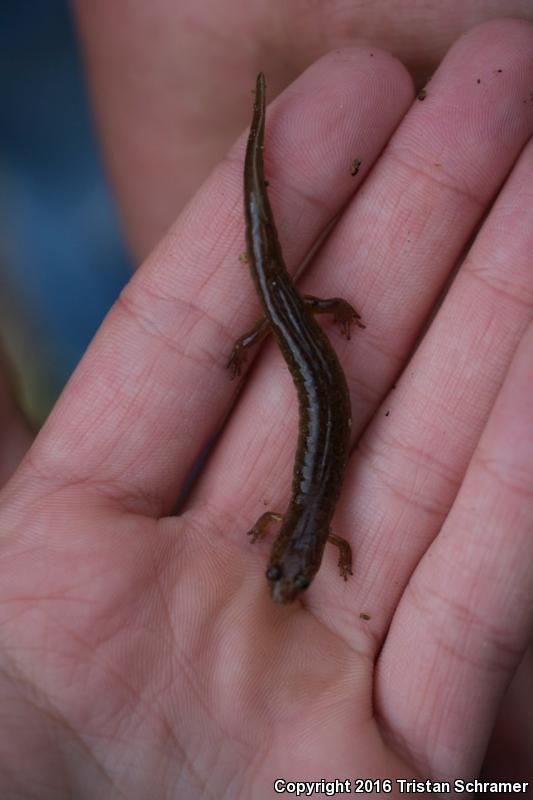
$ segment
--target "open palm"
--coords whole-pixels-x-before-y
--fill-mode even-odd
[[[233,340],[248,327],[259,311],[248,273],[238,257],[244,246],[241,188],[243,137],[122,293],[29,454],[1,495],[0,591],[3,730],[1,761],[4,786],[27,797],[270,797],[275,778],[472,777],[479,768],[498,703],[527,643],[531,625],[532,332],[527,333],[533,292],[530,189],[533,159],[531,89],[533,28],[513,21],[481,26],[454,46],[434,77],[423,102],[413,101],[410,80],[398,61],[378,50],[347,48],[330,54],[311,67],[274,102],[267,116],[266,171],[287,263],[293,272],[337,214],[337,223],[300,282],[304,292],[344,296],[360,310],[367,327],[347,343],[331,331],[351,388],[355,443],[334,527],[354,547],[354,576],[345,584],[336,573],[336,553],[327,551],[319,574],[301,602],[284,608],[271,602],[264,575],[268,545],[248,543],[245,533],[264,509],[283,510],[288,497],[297,423],[295,392],[275,346],[266,345],[239,397],[223,368]],[[225,420],[224,428],[179,517],[167,516],[198,454]],[[423,339],[419,339],[447,279],[495,197],[492,207]],[[355,157],[363,159],[359,176],[349,175]]]

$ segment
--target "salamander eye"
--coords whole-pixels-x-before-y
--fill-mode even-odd
[[[308,588],[310,584],[310,582],[307,578],[302,575],[299,575],[295,580],[295,586],[300,590],[304,590]]]
[[[275,582],[281,579],[283,573],[281,568],[278,564],[273,564],[267,569],[266,574],[267,580],[271,582]]]

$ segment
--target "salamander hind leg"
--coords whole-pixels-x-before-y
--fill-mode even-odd
[[[273,521],[278,522],[283,522],[283,515],[275,512],[264,512],[247,534],[251,537],[251,541],[255,542],[265,537],[268,527]]]
[[[351,332],[349,327],[354,324],[363,329],[366,327],[361,321],[361,315],[346,301],[337,297],[325,299],[321,299],[311,295],[304,295],[304,301],[309,310],[316,314],[325,313],[331,313],[342,334],[345,338],[350,339]]]
[[[330,533],[328,537],[328,541],[336,546],[339,551],[339,558],[338,562],[339,572],[346,582],[348,575],[353,575],[352,566],[352,550],[350,544],[344,539],[332,533]]]
[[[231,377],[234,378],[241,374],[242,367],[246,360],[249,348],[263,340],[270,331],[270,323],[266,318],[262,317],[256,322],[252,328],[237,340],[234,345],[228,361],[226,365],[231,371]]]

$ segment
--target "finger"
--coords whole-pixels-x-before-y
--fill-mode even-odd
[[[25,464],[51,482],[90,482],[95,491],[102,486],[107,495],[157,514],[168,507],[200,450],[228,410],[235,390],[224,369],[233,341],[257,315],[258,303],[247,271],[237,259],[244,246],[242,200],[243,138],[198,194],[159,247],[126,288],[67,387]],[[291,267],[299,263],[315,239],[358,185],[350,175],[350,162],[356,147],[364,146],[369,167],[410,101],[411,85],[405,70],[388,55],[353,48],[335,52],[309,69],[289,90],[279,97],[270,112],[267,134],[267,167],[272,185],[271,196]],[[330,147],[333,136],[343,142],[343,147]]]
[[[312,4],[303,15],[298,4],[281,2],[248,5],[244,14],[239,3],[221,3],[208,7],[191,3],[185,14],[172,3],[152,4],[148,21],[142,4],[78,0],[72,4],[81,40],[99,131],[128,238],[136,253],[146,255],[176,217],[176,211],[197,187],[199,176],[205,177],[249,115],[243,108],[244,87],[251,62],[281,83],[294,77],[297,67],[346,42],[346,31],[353,32],[359,41],[378,42],[395,54],[420,81],[432,73],[455,39],[477,22],[498,16],[533,19],[533,8],[528,0],[497,0],[469,3],[465,14],[465,0],[449,0],[445,3],[402,3],[401,11],[389,0],[360,4],[346,3],[327,10],[325,18],[321,4]],[[231,45],[231,58],[221,57],[220,49],[213,46],[213,30],[222,30]],[[280,29],[299,32],[291,39],[291,58],[280,58]],[[178,85],[180,102],[174,101]]]
[[[439,535],[413,575],[395,616],[381,655],[377,673],[377,707],[393,737],[424,773],[432,763],[432,775],[470,775],[478,771],[501,697],[530,639],[533,622],[533,541],[531,525],[533,509],[533,324],[519,347],[453,507]]]
[[[438,532],[458,491],[468,464],[517,345],[533,314],[533,275],[531,265],[533,218],[530,187],[533,164],[533,141],[525,149],[479,233],[438,314],[395,389],[391,392],[359,445],[356,460],[357,487],[348,504],[348,511],[358,523],[355,565],[358,601],[372,617],[371,631],[378,644],[384,636],[397,603],[415,565]]]
[[[361,313],[367,327],[348,343],[334,340],[351,387],[354,435],[358,435],[375,411],[376,405],[404,363],[452,267],[533,129],[533,113],[521,100],[528,95],[533,27],[519,23],[506,22],[481,26],[454,47],[431,82],[431,92],[423,103],[416,102],[391,140],[378,164],[346,211],[302,286],[313,294],[345,296]],[[238,514],[235,524],[227,527],[226,534],[239,538],[240,524],[245,531],[263,506],[282,509],[287,500],[296,434],[296,405],[293,385],[280,358],[274,352],[254,375],[254,383],[246,393],[195,493],[195,501],[222,508],[230,498],[238,498]],[[356,580],[335,591],[355,592],[362,577],[375,564],[358,602],[366,601],[383,555],[390,552],[387,567],[395,557],[388,532],[396,532],[402,521],[388,518],[373,488],[371,471],[362,472],[356,461],[348,475],[345,495],[353,494],[353,504],[341,503],[334,529],[341,535],[357,534],[354,544]],[[325,555],[332,565],[328,575],[322,570],[311,589],[331,587],[334,556]],[[384,579],[373,596],[380,609]],[[394,571],[382,575],[400,589]],[[494,61],[505,65],[505,73],[494,73]],[[389,607],[377,623],[384,631]],[[487,83],[477,84],[479,74]],[[347,615],[353,628],[353,613]]]
[[[376,408],[376,402],[401,370],[446,282],[533,131],[533,108],[530,96],[533,42],[533,25],[510,20],[483,24],[456,42],[429,83],[425,101],[415,101],[372,173],[343,216],[309,276],[309,281],[333,284],[330,294],[345,293],[362,315],[367,326],[364,334],[357,336],[356,346],[339,342],[341,355],[348,358],[355,430],[363,430]],[[334,275],[325,272],[327,265],[335,265]]]

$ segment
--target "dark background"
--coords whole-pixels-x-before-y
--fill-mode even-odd
[[[94,139],[77,42],[66,0],[3,0],[0,21],[0,335],[2,347],[14,365],[22,404],[34,422],[41,423],[89,342],[104,315],[131,273]]]

